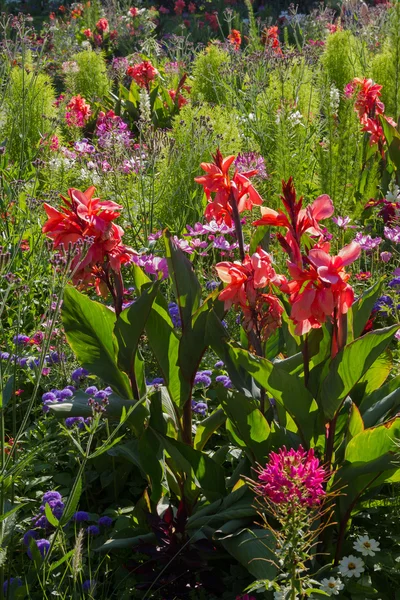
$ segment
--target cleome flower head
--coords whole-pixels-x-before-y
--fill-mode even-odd
[[[276,453],[271,451],[269,463],[258,472],[258,492],[262,495],[268,497],[274,504],[298,504],[313,507],[319,505],[325,494],[323,486],[326,477],[326,473],[319,460],[314,454],[314,450],[305,451],[300,445],[297,451],[293,449],[287,450],[285,446]]]

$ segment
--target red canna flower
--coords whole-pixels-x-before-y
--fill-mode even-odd
[[[178,108],[180,109],[181,108],[188,103],[188,101],[182,94],[178,93],[178,96],[175,90],[168,90],[168,94],[175,103],[177,97]]]
[[[196,6],[193,2],[189,2],[188,7],[188,9],[189,13],[194,14],[196,11]]]
[[[229,42],[233,45],[235,50],[239,50],[241,45],[242,40],[240,32],[238,30],[232,29],[228,37]]]
[[[267,339],[279,325],[283,309],[277,297],[271,293],[272,285],[279,286],[286,282],[285,278],[276,274],[269,254],[259,247],[257,252],[251,256],[247,255],[242,263],[221,262],[216,265],[216,269],[221,280],[227,285],[219,295],[219,300],[224,301],[226,311],[233,305],[242,310],[244,315],[244,321],[243,325],[246,331],[254,330],[261,339]],[[270,293],[264,293],[265,288]]]
[[[93,268],[108,262],[115,272],[119,272],[122,264],[127,263],[135,252],[121,244],[123,229],[112,222],[118,216],[122,206],[110,201],[102,201],[98,198],[93,198],[95,188],[92,186],[84,192],[73,188],[68,189],[69,200],[61,196],[66,206],[59,210],[45,203],[44,206],[48,219],[42,229],[53,241],[53,247],[58,248],[62,246],[67,249],[69,244],[81,243],[90,238],[92,242],[86,254],[83,257],[79,248],[72,264],[72,268],[75,272],[73,283],[80,281],[87,282],[93,279]]]
[[[174,11],[176,15],[182,15],[183,11],[184,10],[186,5],[184,0],[176,0],[175,4],[174,5]]]
[[[83,36],[84,34],[86,38],[88,38],[92,37],[92,31],[88,28],[83,31]]]
[[[323,232],[319,225],[319,221],[329,218],[333,214],[334,210],[333,204],[331,198],[327,195],[322,195],[315,199],[312,204],[302,209],[303,198],[296,200],[296,191],[291,177],[287,182],[282,181],[282,186],[283,194],[281,197],[285,209],[285,213],[281,210],[277,211],[266,207],[261,207],[261,218],[252,224],[256,226],[271,225],[280,227],[284,227],[287,231],[285,238],[279,238],[284,249],[289,253],[290,259],[293,263],[297,263],[301,262],[301,258],[300,245],[302,236],[306,233],[313,236],[322,237]]]
[[[140,87],[148,89],[150,81],[154,80],[159,73],[157,69],[152,65],[150,61],[145,61],[128,67],[127,72],[128,76],[132,77],[135,81]]]
[[[290,293],[290,301],[292,306],[291,317],[296,326],[294,331],[298,336],[306,333],[312,328],[320,328],[327,318],[332,318],[338,321],[342,314],[346,314],[354,299],[354,292],[348,282],[350,275],[345,272],[344,267],[352,263],[359,257],[361,249],[355,241],[341,249],[337,256],[330,256],[327,252],[329,245],[325,244],[323,249],[315,247],[310,251],[307,257],[309,268],[304,270],[296,264],[288,263],[288,269],[293,279],[286,284],[282,284],[282,291]]]
[[[251,183],[249,178],[257,174],[257,170],[241,173],[236,170],[233,177],[230,178],[229,171],[230,167],[235,160],[235,156],[229,156],[224,159],[221,153],[218,149],[215,155],[213,155],[214,163],[203,163],[199,166],[206,172],[206,175],[194,178],[196,182],[202,185],[207,198],[208,204],[205,212],[205,216],[208,221],[215,220],[219,224],[223,222],[229,226],[232,226],[232,201],[236,202],[239,213],[245,210],[251,210],[254,205],[262,205],[262,199]],[[211,194],[215,194],[213,198]]]
[[[109,30],[109,24],[107,20],[108,19],[102,18],[96,23],[96,28],[99,32],[103,33],[107,33]]]

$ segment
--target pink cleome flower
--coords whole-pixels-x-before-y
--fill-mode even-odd
[[[287,450],[284,445],[277,453],[271,451],[269,463],[258,474],[259,483],[257,487],[259,494],[268,498],[275,504],[298,504],[313,507],[319,504],[325,495],[323,484],[326,478],[326,473],[319,460],[314,454],[314,450],[305,451],[300,445],[297,451],[293,449]]]

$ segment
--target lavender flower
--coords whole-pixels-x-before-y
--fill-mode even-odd
[[[352,219],[349,217],[348,216],[344,217],[339,216],[337,217],[332,217],[332,221],[339,227],[344,230],[348,229],[348,225],[351,221]]]
[[[224,362],[222,361],[218,361],[214,364],[214,368],[216,369],[220,369],[224,367]]]
[[[25,533],[23,537],[23,541],[24,545],[29,546],[30,540],[33,539],[37,539],[39,533],[34,530],[30,529]]]
[[[267,179],[268,177],[266,170],[264,158],[258,154],[254,152],[248,152],[246,153],[239,153],[237,157],[234,162],[235,167],[240,173],[244,173],[252,171],[257,171],[256,175],[263,179]]]
[[[181,327],[182,325],[180,315],[179,308],[177,304],[171,301],[168,305],[168,311],[172,321],[174,327]]]
[[[101,526],[107,527],[111,527],[113,522],[113,519],[106,515],[104,515],[98,519],[98,525]]]
[[[96,536],[100,534],[100,530],[98,526],[94,525],[89,525],[91,526],[87,527],[86,531],[88,535]]]
[[[79,428],[83,428],[84,420],[84,418],[82,417],[69,417],[65,419],[65,424],[67,428],[73,428],[76,424]]]
[[[198,371],[195,376],[194,380],[194,384],[197,385],[202,385],[208,388],[211,384],[211,380],[210,376],[212,372],[208,370],[206,371]]]
[[[13,341],[15,345],[26,345],[29,341],[30,340],[29,336],[23,335],[24,334],[19,334],[13,337]]]
[[[391,228],[389,227],[384,227],[384,234],[385,238],[395,243],[400,243],[400,226],[396,226]]]
[[[216,382],[220,383],[226,388],[230,388],[232,387],[232,383],[229,377],[224,375],[220,375],[215,378]]]
[[[89,514],[85,511],[76,511],[73,516],[73,520],[76,522],[80,522],[89,521]]]
[[[41,556],[42,556],[42,559],[48,551],[50,547],[50,543],[48,540],[44,539],[38,539],[40,540],[36,540],[36,544]],[[30,548],[28,548],[27,552],[29,559],[33,559],[32,553]]]
[[[354,241],[358,243],[363,250],[367,251],[371,251],[377,247],[382,242],[382,238],[379,237],[373,238],[369,235],[365,235],[360,232],[355,235]]]
[[[208,408],[206,403],[204,402],[197,402],[193,400],[192,399],[192,404],[191,402],[193,412],[202,416],[205,416],[206,414],[207,408]]]

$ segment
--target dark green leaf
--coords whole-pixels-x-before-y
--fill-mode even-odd
[[[351,308],[353,324],[353,328],[354,338],[358,338],[361,335],[370,316],[374,305],[376,301],[381,294],[382,280],[379,280],[364,292],[360,297],[356,299]]]
[[[226,417],[224,411],[221,409],[217,409],[211,413],[208,417],[204,419],[198,424],[194,441],[194,448],[197,450],[202,450],[214,432],[226,421]]]

